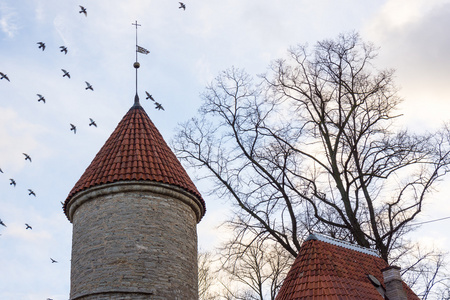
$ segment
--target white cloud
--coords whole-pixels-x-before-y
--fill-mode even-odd
[[[378,19],[377,25],[384,27],[398,28],[401,27],[406,26],[410,23],[413,23],[420,19],[431,11],[438,7],[440,7],[449,3],[449,0],[388,0],[377,14],[376,18]]]
[[[11,38],[16,34],[18,30],[17,19],[17,15],[15,11],[15,10],[10,7],[4,2],[0,2],[0,27],[1,31]]]
[[[45,22],[47,14],[46,13],[49,8],[48,8],[44,5],[42,1],[38,0],[37,0],[35,4],[36,5],[35,10],[35,16],[37,21],[40,22]]]
[[[450,37],[447,32],[450,27],[450,1],[438,0],[432,1],[418,0],[414,1],[392,0],[386,3],[384,7],[368,24],[364,32],[377,45],[382,45],[380,53],[381,64],[397,70],[397,82],[401,88],[400,95],[406,100],[402,105],[402,109],[405,115],[404,119],[412,125],[414,129],[433,128],[439,127],[448,117],[447,113],[450,109],[450,87],[447,82],[450,77]]]
[[[11,172],[15,173],[21,170],[26,164],[22,153],[26,152],[30,154],[38,152],[42,153],[44,158],[49,155],[48,149],[38,141],[37,137],[41,134],[46,132],[45,128],[39,125],[30,122],[20,117],[16,111],[10,108],[0,107],[0,132],[0,157],[2,158],[1,162],[3,170],[8,170]]]

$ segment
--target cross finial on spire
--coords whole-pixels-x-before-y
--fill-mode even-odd
[[[138,42],[138,36],[137,32],[138,26],[142,26],[139,24],[138,23],[136,19],[135,23],[132,23],[132,25],[136,27],[136,63],[138,60],[137,53],[138,51],[137,52]]]
[[[132,25],[136,26],[136,30],[137,28],[137,26],[141,26],[141,25],[137,23],[137,19],[134,24],[133,22]]]

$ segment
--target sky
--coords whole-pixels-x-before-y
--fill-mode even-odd
[[[372,42],[381,48],[376,67],[396,69],[396,82],[400,88],[402,120],[401,125],[417,132],[433,131],[450,119],[450,34],[450,0],[282,0],[278,1],[256,0],[203,1],[185,0],[186,10],[179,9],[178,1],[158,0],[64,0],[0,0],[0,72],[7,74],[10,81],[0,80],[0,169],[0,218],[7,227],[0,226],[0,299],[68,299],[70,287],[71,224],[62,212],[61,204],[91,161],[133,103],[135,91],[135,27],[131,24],[138,20],[138,44],[151,52],[147,55],[139,55],[140,64],[138,86],[141,103],[167,142],[175,135],[177,124],[194,116],[201,103],[200,95],[220,71],[235,66],[255,75],[266,72],[271,61],[285,56],[288,48],[300,44],[314,45],[316,41],[336,37],[341,33],[357,31],[365,41]],[[198,226],[199,249],[210,250],[223,239],[216,227],[228,213],[228,204],[213,195],[206,196],[207,183],[195,182],[207,202],[207,213]],[[418,221],[424,222],[450,216],[450,178],[439,185]],[[450,219],[424,224],[411,238],[450,252],[450,239],[445,229],[450,227]],[[149,91],[165,110],[155,110],[153,104],[145,99],[144,91]],[[93,85],[94,91],[86,90],[85,80]],[[87,8],[87,16],[81,14],[79,4]],[[98,127],[89,126],[89,118],[95,119]],[[38,48],[38,41],[46,44],[45,52]],[[72,78],[63,77],[62,69],[69,71]],[[38,102],[38,94],[44,95],[46,103]],[[70,124],[77,125],[77,134],[70,130]],[[67,55],[59,51],[64,44],[68,50]],[[29,154],[33,162],[26,161],[23,153]],[[10,177],[17,182],[16,188],[10,185]],[[31,188],[37,196],[28,195]],[[34,228],[27,230],[25,222]]]

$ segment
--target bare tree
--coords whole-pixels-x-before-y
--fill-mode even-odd
[[[395,262],[409,267],[402,269],[402,278],[408,285],[408,286],[417,291],[417,295],[423,300],[432,299],[449,299],[450,278],[449,271],[445,262],[446,254],[433,248],[425,250],[423,246],[416,244],[408,251],[410,255],[404,256],[400,256],[398,262]]]
[[[239,287],[235,292],[231,287],[226,287],[227,294],[232,294],[234,299],[251,299],[262,300],[266,299],[274,300],[277,293],[280,288],[283,281],[293,262],[293,258],[278,244],[269,239],[258,236],[240,235],[238,230],[234,238],[225,243],[219,250],[221,263],[219,272],[227,278],[227,282],[237,283]]]
[[[204,103],[200,110],[200,116],[184,123],[173,144],[177,155],[194,167],[205,169],[215,183],[214,192],[221,197],[228,197],[236,206],[239,217],[236,222],[242,233],[252,230],[275,241],[294,256],[298,253],[303,236],[313,230],[378,250],[382,258],[389,262],[390,254],[404,244],[400,238],[412,228],[408,224],[418,216],[435,185],[449,171],[449,129],[444,127],[441,131],[419,135],[398,128],[394,121],[401,116],[395,109],[401,101],[393,81],[394,72],[390,70],[377,70],[372,64],[377,55],[377,50],[372,44],[363,42],[357,34],[343,34],[336,39],[318,42],[312,51],[303,46],[292,48],[287,58],[275,61],[258,83],[243,71],[235,68],[222,72],[203,94]]]
[[[199,300],[212,300],[217,298],[213,290],[214,282],[215,281],[214,272],[212,252],[202,251],[198,253],[198,288]]]

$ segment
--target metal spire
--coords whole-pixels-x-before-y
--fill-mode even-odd
[[[134,24],[133,22],[132,25],[136,27],[136,59],[134,64],[133,65],[136,70],[136,92],[135,97],[134,106],[140,106],[138,94],[138,69],[140,66],[139,62],[138,61],[138,50],[137,52],[138,46],[138,37],[137,30],[138,26],[142,26],[141,25],[137,23],[137,19]]]

